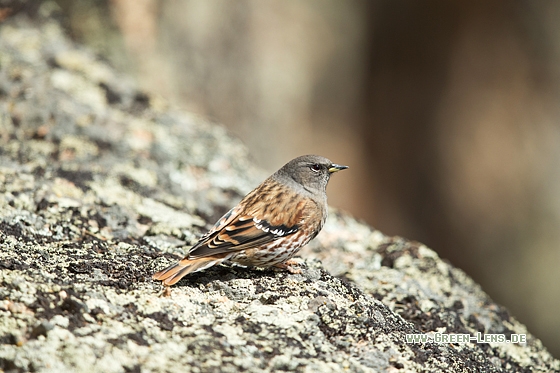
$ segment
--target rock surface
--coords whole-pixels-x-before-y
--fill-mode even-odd
[[[560,364],[526,328],[495,303],[462,271],[451,266],[422,244],[389,237],[334,210],[324,230],[301,254],[302,274],[222,266],[189,276],[173,287],[170,297],[162,296],[162,287],[149,279],[152,273],[179,258],[207,227],[266,176],[250,163],[246,149],[220,126],[168,107],[163,102],[139,91],[89,51],[71,42],[57,23],[47,17],[31,20],[19,15],[0,25],[0,372],[234,372],[238,371],[367,372],[506,372],[560,371]],[[406,343],[406,333],[528,334],[526,344],[486,343]]]

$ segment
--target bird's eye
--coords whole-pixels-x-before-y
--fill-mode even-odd
[[[317,164],[312,164],[310,167],[312,171],[317,172],[319,172],[321,169],[321,165]]]

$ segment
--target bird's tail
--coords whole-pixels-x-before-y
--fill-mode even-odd
[[[208,268],[225,260],[225,257],[202,257],[204,258],[190,259],[183,259],[161,271],[156,273],[151,277],[155,280],[160,280],[165,286],[170,286],[176,283],[187,274],[197,272]]]

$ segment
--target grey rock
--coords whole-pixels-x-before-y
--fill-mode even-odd
[[[174,261],[223,213],[266,176],[251,164],[246,149],[220,126],[172,108],[142,92],[85,49],[71,42],[54,19],[17,16],[0,25],[0,371],[13,372],[235,372],[239,371],[364,372],[429,371],[441,372],[560,371],[560,364],[507,310],[493,302],[465,273],[447,263],[424,245],[396,237],[389,237],[335,210],[323,231],[301,254],[301,275],[269,270],[222,266],[188,276],[173,288],[169,297],[162,296],[162,286],[151,281],[151,274]],[[527,344],[473,343],[406,343],[406,333],[527,334]]]

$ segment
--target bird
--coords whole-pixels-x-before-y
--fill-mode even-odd
[[[204,270],[225,261],[245,266],[262,267],[274,267],[286,270],[292,273],[302,273],[299,269],[291,266],[295,264],[291,259],[303,246],[316,237],[326,222],[328,211],[326,190],[328,182],[332,174],[349,167],[332,163],[329,159],[316,155],[304,155],[291,160],[244,197],[238,204],[222,216],[207,233],[201,237],[184,258],[151,276],[169,287],[188,274]]]

